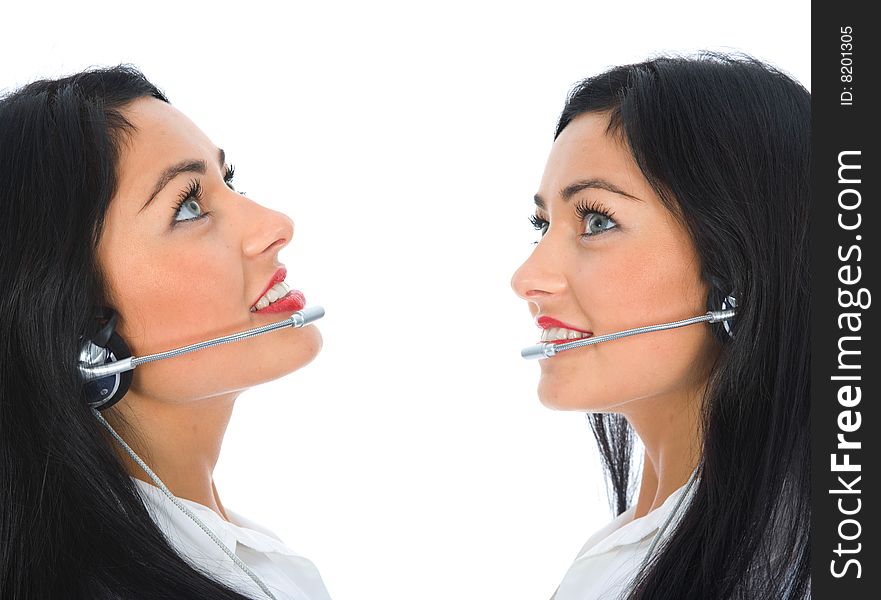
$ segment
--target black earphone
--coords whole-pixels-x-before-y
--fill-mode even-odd
[[[735,309],[737,305],[734,293],[733,291],[722,300],[721,310]],[[733,328],[733,324],[734,316],[730,319],[727,319],[722,322],[725,329],[729,336],[733,338],[734,337]]]
[[[80,365],[87,367],[95,367],[115,362],[132,356],[130,349],[121,336],[114,331],[119,315],[113,308],[98,305],[95,310],[94,317],[96,322],[92,332],[80,337]],[[131,385],[133,373],[130,369],[123,372],[84,382],[84,394],[88,405],[93,408],[104,410],[112,406],[123,397]]]
[[[713,311],[722,310],[736,309],[737,305],[737,300],[734,290],[725,295],[725,290],[731,288],[722,282],[718,277],[709,276],[710,289],[708,295],[708,309]],[[723,344],[730,338],[734,338],[734,325],[737,316],[713,324],[712,329],[713,333],[719,342]]]

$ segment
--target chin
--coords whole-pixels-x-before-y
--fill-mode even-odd
[[[272,344],[262,348],[263,361],[249,363],[246,367],[248,371],[248,383],[243,389],[277,380],[301,369],[313,361],[320,351],[323,343],[321,334],[313,323],[302,328],[284,330],[290,336],[285,339],[283,334],[279,333]]]
[[[541,404],[548,408],[553,410],[570,411],[584,410],[585,396],[584,392],[579,393],[570,386],[560,386],[553,383],[542,378],[539,383],[537,393]]]
[[[589,393],[585,387],[577,385],[572,382],[561,383],[550,378],[543,378],[539,382],[537,394],[541,404],[550,409],[559,411],[598,412],[612,412],[617,404],[608,398],[608,393]]]
[[[300,329],[297,341],[297,346],[295,354],[298,359],[296,365],[292,370],[296,370],[311,363],[321,350],[323,346],[323,339],[321,333],[313,323]]]

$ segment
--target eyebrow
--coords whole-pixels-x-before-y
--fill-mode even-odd
[[[585,189],[602,189],[625,197],[636,201],[643,202],[643,200],[624,191],[612,183],[602,178],[591,178],[572,183],[561,190],[560,194],[564,202],[568,201],[579,192]],[[534,197],[535,205],[545,210],[546,204],[541,195],[537,194]]]
[[[166,168],[160,176],[152,192],[146,202],[138,212],[139,215],[169,182],[182,173],[193,172],[204,175],[206,171],[206,161],[199,159],[186,159]],[[225,163],[225,151],[220,147],[218,154],[219,163],[222,169]]]

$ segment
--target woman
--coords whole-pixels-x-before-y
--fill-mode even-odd
[[[557,409],[587,411],[610,483],[616,519],[589,538],[556,591],[555,600],[604,598],[653,599],[801,598],[809,594],[809,319],[808,222],[810,155],[810,95],[802,86],[774,68],[750,58],[706,54],[693,58],[663,58],[615,68],[577,84],[565,105],[535,203],[534,225],[542,234],[535,251],[513,276],[512,287],[527,302],[545,341],[555,344],[703,315],[708,311],[735,310],[725,320],[652,331],[568,349],[542,361],[538,393],[543,404]],[[637,466],[631,464],[634,434],[644,448],[638,492],[632,504],[629,494]]]
[[[112,403],[88,386],[79,369],[85,340],[117,335],[136,358],[280,321],[303,306],[303,294],[288,291],[277,253],[293,238],[293,221],[235,192],[225,154],[135,68],[124,66],[86,71],[63,79],[36,81],[0,99],[0,209],[0,488],[0,598],[41,598],[267,598],[328,599],[328,593],[313,563],[291,551],[270,531],[223,506],[212,475],[236,398],[244,389],[282,376],[309,363],[321,349],[321,335],[314,326],[284,329],[176,358],[147,363],[129,372]],[[120,359],[118,341],[109,345]]]

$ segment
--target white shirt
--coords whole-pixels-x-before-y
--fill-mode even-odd
[[[642,517],[634,520],[635,505],[628,509],[590,537],[584,545],[564,577],[553,600],[618,600],[625,596],[646,555],[658,529],[671,514],[679,499],[686,491],[687,483],[669,495],[663,504]],[[697,488],[696,481],[661,536],[666,539],[675,528]]]
[[[270,530],[225,507],[225,511],[232,522],[226,521],[207,506],[182,498],[177,499],[189,509],[260,578],[280,600],[331,600],[315,564],[291,550]],[[208,574],[211,578],[226,583],[241,593],[256,599],[268,598],[259,586],[188,516],[184,513],[157,487],[132,477],[153,519],[180,555],[192,565]]]

